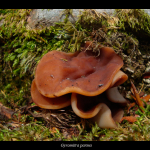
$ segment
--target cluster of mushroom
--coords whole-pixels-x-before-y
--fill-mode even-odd
[[[123,116],[124,112],[122,108],[127,102],[125,98],[120,94],[117,88],[120,84],[124,83],[128,78],[128,76],[120,70],[123,65],[123,61],[120,56],[115,53],[113,49],[108,47],[104,47],[100,48],[100,55],[95,57],[95,53],[91,50],[85,50],[90,46],[91,42],[89,40],[85,45],[83,52],[68,53],[57,51],[52,51],[44,55],[37,66],[35,74],[35,78],[32,83],[31,88],[31,95],[33,100],[39,107],[47,109],[59,109],[71,105],[72,108],[75,114],[82,118],[91,119],[92,121],[97,123],[99,127],[104,128],[117,128],[116,122],[119,122]]]

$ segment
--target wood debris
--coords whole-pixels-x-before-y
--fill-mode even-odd
[[[5,106],[1,103],[0,104],[0,120],[6,120],[11,119],[13,114],[14,114],[14,111],[11,109]]]

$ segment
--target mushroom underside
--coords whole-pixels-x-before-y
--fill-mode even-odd
[[[122,104],[126,104],[127,102],[119,92],[117,88],[117,87],[111,89],[114,90],[116,91],[117,95],[119,93],[121,95],[119,95],[121,99],[120,100],[118,104],[118,101],[114,102],[112,102],[112,99],[115,99],[115,95],[111,93],[107,93],[107,91],[97,96],[91,97],[89,97],[81,95],[74,93],[72,93],[71,100],[71,105],[73,110],[76,114],[82,118],[87,118],[85,119],[91,118],[91,120],[95,122],[102,128],[112,128],[117,127],[115,122],[120,122],[121,118],[122,118],[124,113],[123,109]],[[111,98],[111,102],[110,100],[109,98]]]

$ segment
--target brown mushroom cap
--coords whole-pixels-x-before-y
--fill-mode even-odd
[[[115,87],[120,85],[124,83],[128,78],[128,77],[125,73],[120,70],[115,74],[115,75],[110,86],[111,87]]]
[[[67,94],[60,97],[54,98],[49,98],[44,96],[38,92],[35,82],[35,80],[32,81],[31,90],[31,95],[33,100],[39,107],[47,109],[58,109],[63,108],[70,105],[71,104],[70,100],[71,98],[71,94]]]
[[[84,52],[68,53],[57,51],[52,51],[43,56],[38,65],[36,69],[35,80],[38,91],[44,96],[53,98],[54,97],[58,97],[68,93],[77,93],[83,95],[89,96],[93,96],[98,95],[103,92],[110,87],[110,86],[115,75],[120,69],[123,65],[123,61],[120,56],[117,55],[114,51],[114,50],[108,47],[104,47],[100,49],[100,55],[97,57],[95,57],[95,53],[90,50],[88,50]]]

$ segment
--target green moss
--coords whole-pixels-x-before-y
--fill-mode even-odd
[[[79,20],[78,21],[83,27],[84,28],[89,29],[91,30],[100,28],[105,27],[107,31],[108,30],[112,29],[115,30],[119,30],[124,31],[128,33],[133,34],[142,38],[150,37],[150,16],[142,10],[140,9],[116,9],[113,16],[110,16],[106,13],[99,13],[92,9],[87,9],[89,10],[84,10],[82,14],[79,16]]]
[[[144,10],[138,9],[117,9],[116,12],[116,16],[117,16],[119,20],[117,26],[119,26],[121,30],[122,29],[136,35],[137,36],[144,37],[142,38],[149,37],[150,37],[150,17],[146,12],[145,14]]]
[[[60,28],[56,28],[52,27],[41,30],[36,31],[32,30],[28,30],[26,26],[27,25],[26,21],[27,17],[29,14],[29,10],[17,10],[13,13],[7,13],[5,16],[5,20],[3,26],[1,27],[0,34],[4,43],[2,46],[3,53],[1,57],[3,57],[5,62],[10,64],[10,71],[13,70],[12,72],[13,76],[21,75],[19,76],[21,77],[28,73],[33,74],[33,69],[36,64],[44,54],[51,50],[59,48],[64,42],[64,40],[59,40],[53,37],[57,35]],[[2,67],[5,68],[5,66]]]
[[[109,15],[105,14],[101,14],[96,12],[96,11],[91,9],[87,9],[86,11],[85,9],[79,17],[78,21],[82,26],[84,29],[92,30],[95,29],[101,28],[103,26],[108,27],[109,25],[108,20],[110,19]]]

